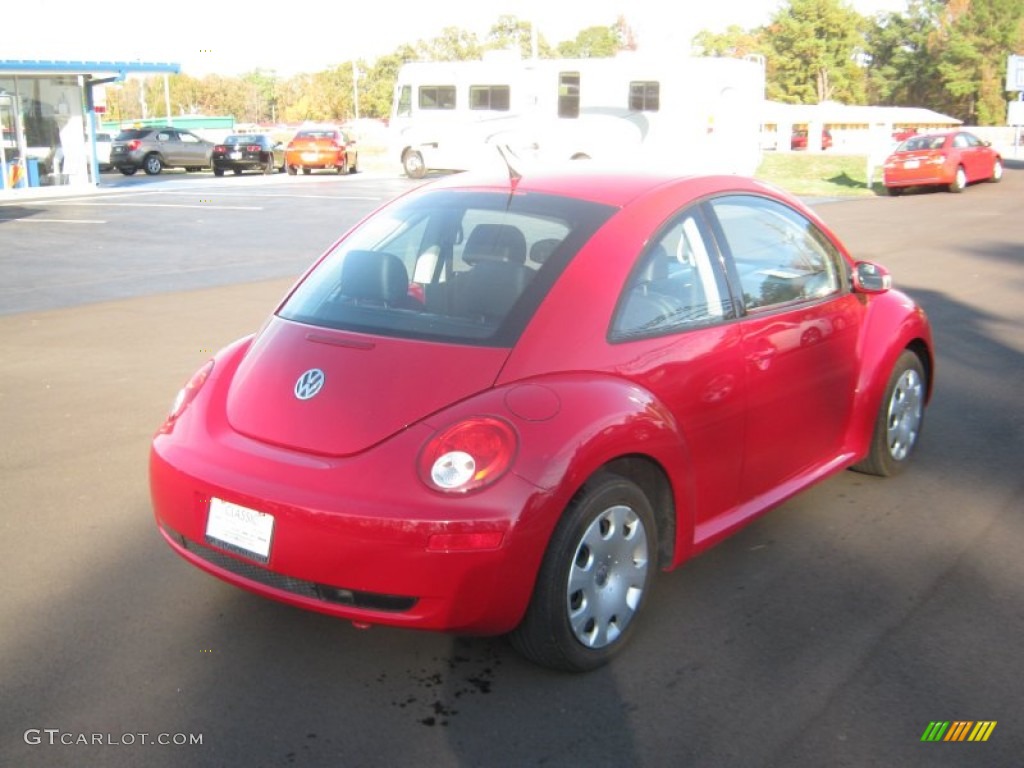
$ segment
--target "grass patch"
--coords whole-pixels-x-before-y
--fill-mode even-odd
[[[881,187],[881,166],[876,167],[874,174],[874,189],[868,187],[866,160],[865,156],[802,152],[766,152],[755,176],[782,188],[794,195],[831,197],[836,196],[875,196]]]

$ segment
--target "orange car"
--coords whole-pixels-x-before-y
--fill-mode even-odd
[[[1001,156],[989,143],[966,131],[952,131],[912,136],[899,145],[886,160],[884,166],[884,184],[889,194],[895,196],[901,194],[907,187],[931,185],[945,186],[950,192],[960,192],[970,183],[981,181],[999,182],[1004,174]]]
[[[349,139],[344,132],[335,127],[301,129],[297,132],[286,148],[285,161],[287,172],[291,175],[297,174],[300,169],[305,175],[316,169],[333,170],[340,174],[357,172],[357,153],[354,140]]]

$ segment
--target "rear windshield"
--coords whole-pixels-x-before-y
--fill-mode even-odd
[[[123,140],[140,139],[146,137],[154,129],[124,129],[117,135],[116,140]]]
[[[512,346],[571,257],[615,210],[607,206],[551,195],[459,190],[431,191],[405,198],[367,220],[328,255],[286,301],[278,314],[284,318],[312,325],[393,336],[492,346]]]
[[[928,150],[941,149],[945,143],[947,137],[943,136],[915,136],[906,140],[902,148],[903,150],[907,151]]]
[[[304,130],[298,132],[295,138],[316,139],[335,139],[340,137],[339,132],[331,130]]]

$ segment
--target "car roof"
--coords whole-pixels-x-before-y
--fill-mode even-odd
[[[682,199],[694,199],[724,192],[745,192],[755,194],[766,194],[789,199],[789,195],[772,186],[750,178],[732,175],[676,175],[654,171],[621,171],[590,164],[590,161],[575,161],[568,167],[555,170],[527,171],[513,183],[517,193],[530,192],[560,195],[618,207],[624,206],[638,198],[674,187]],[[512,182],[508,175],[492,174],[484,175],[470,172],[441,178],[430,184],[430,188],[456,189],[461,188],[507,190]]]

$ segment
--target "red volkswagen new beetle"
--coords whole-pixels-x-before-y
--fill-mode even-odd
[[[848,467],[888,476],[905,467],[919,437],[934,366],[929,321],[912,299],[892,288],[884,268],[854,259],[812,210],[773,188],[742,178],[612,175],[595,170],[510,178],[448,177],[390,202],[345,235],[303,276],[258,332],[222,350],[187,382],[152,444],[150,475],[157,526],[171,547],[187,561],[234,585],[301,607],[367,623],[479,634],[507,634],[525,656],[545,666],[578,671],[600,667],[628,641],[658,570],[670,570],[811,484]]]

